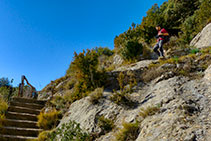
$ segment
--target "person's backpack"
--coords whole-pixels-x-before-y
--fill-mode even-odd
[[[164,42],[165,43],[169,42],[170,40],[170,36],[163,36]]]

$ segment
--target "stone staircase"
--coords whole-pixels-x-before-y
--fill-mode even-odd
[[[13,98],[8,109],[8,111],[6,115],[6,119],[4,120],[3,125],[4,126],[0,127],[0,141],[20,141],[33,140],[37,140],[38,134],[43,130],[38,128],[37,125],[37,117],[44,106],[46,102],[47,101],[42,101],[33,99],[21,98]]]

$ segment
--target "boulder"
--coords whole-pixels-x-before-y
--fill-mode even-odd
[[[142,70],[147,67],[149,67],[147,66],[153,62],[155,61],[153,60],[142,60],[144,61],[140,61],[133,64],[131,64],[127,66],[120,67],[114,70],[113,72],[122,71],[122,72],[125,71],[137,71]]]
[[[113,58],[113,64],[119,66],[117,65],[121,65],[123,62],[124,61],[121,56],[116,54]]]
[[[211,46],[211,39],[210,41],[211,33],[211,23],[210,23],[205,27],[204,28],[200,33],[198,33],[196,37],[191,41],[190,46],[194,46],[198,48],[208,47]]]
[[[92,104],[89,100],[90,97],[86,97],[82,99],[75,102],[70,106],[68,111],[61,121],[59,128],[63,123],[67,123],[69,120],[73,120],[79,123],[80,123],[81,127],[91,133],[97,133],[101,132],[101,129],[97,126],[98,120],[99,117],[103,115],[105,118],[114,119],[122,110],[123,109],[119,106],[110,101],[110,100],[102,98],[98,104]],[[105,91],[104,94],[105,96]]]

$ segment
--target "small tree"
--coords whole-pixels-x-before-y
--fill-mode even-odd
[[[114,54],[114,52],[107,47],[97,47],[94,49],[99,56],[105,55],[106,56],[110,56]]]
[[[0,78],[0,87],[7,86],[7,87],[10,86],[10,82],[8,78],[7,78],[4,77]]]
[[[125,45],[120,51],[121,54],[124,60],[131,60],[135,59],[143,53],[143,45],[137,41],[131,40],[129,41],[127,41]]]
[[[136,25],[133,21],[133,23],[131,25],[134,31]]]
[[[83,51],[83,52],[78,54],[76,53],[75,52],[74,60],[67,71],[67,75],[70,75],[74,80],[75,78],[74,91],[71,95],[72,97],[72,102],[81,98],[85,96],[91,91],[98,87],[101,87],[105,79],[105,73],[97,70],[99,61],[98,58],[99,57],[98,52],[97,54],[95,50],[87,50],[87,52]]]

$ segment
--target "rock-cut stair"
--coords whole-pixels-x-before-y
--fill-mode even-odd
[[[17,141],[36,140],[38,136],[38,134],[42,131],[37,125],[37,117],[44,106],[46,102],[46,101],[37,100],[33,99],[21,98],[13,98],[11,102],[10,103],[7,114],[6,113],[6,118],[3,122],[3,126],[1,127],[0,128],[0,141]]]

